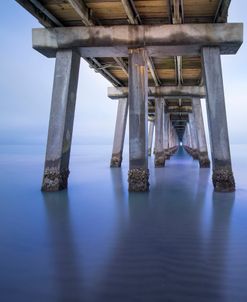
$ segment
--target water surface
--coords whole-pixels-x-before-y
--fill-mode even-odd
[[[198,163],[181,150],[167,163],[165,168],[153,169],[153,156],[150,161],[150,193],[128,193],[127,188],[128,163],[126,154],[122,169],[109,169],[111,146],[73,146],[70,169],[69,190],[56,193],[41,193],[40,188],[43,170],[44,148],[37,146],[1,146],[0,155],[0,300],[4,302],[38,301],[128,302],[185,301],[215,301],[220,302],[247,301],[247,211],[246,158],[247,146],[232,146],[233,163],[237,189],[235,193],[214,193],[211,182],[211,175],[208,169],[198,169]]]

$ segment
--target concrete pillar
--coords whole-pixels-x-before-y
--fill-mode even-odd
[[[235,183],[232,168],[228,134],[226,113],[224,91],[221,65],[220,50],[216,47],[204,47],[202,50],[202,55],[207,96],[207,112],[209,129],[211,146],[213,173],[213,183],[215,191],[226,192],[230,192],[235,190]]]
[[[188,146],[191,150],[192,148],[192,140],[191,131],[190,124],[188,121],[186,125],[188,137]]]
[[[172,127],[173,141],[173,153],[175,153],[176,152],[178,147],[177,136],[176,131],[173,125]]]
[[[155,167],[164,167],[165,163],[164,145],[163,141],[164,135],[164,100],[161,98],[157,98],[155,101]]]
[[[153,137],[154,129],[154,124],[155,124],[154,120],[150,120],[149,123],[148,141],[148,156],[151,156],[152,152]]]
[[[172,124],[170,119],[169,118],[168,127],[168,144],[169,152],[170,156],[172,153],[172,148],[171,133],[171,128]]]
[[[148,146],[147,142],[148,130],[148,78],[146,54],[145,50],[141,48],[129,50],[129,172],[128,176],[129,186],[129,191],[148,191],[149,187],[148,152]]]
[[[165,113],[164,116],[164,142],[163,140],[164,146],[165,158],[169,160],[170,158],[170,154],[171,156],[169,149],[169,126],[170,118],[169,113]]]
[[[172,155],[176,152],[177,149],[175,141],[175,128],[173,126],[171,121],[169,119],[169,141],[168,139],[169,145],[169,154]]]
[[[74,115],[79,72],[80,56],[72,50],[62,50],[57,52],[52,96],[50,117],[48,137],[42,189],[44,191],[56,191],[64,189],[67,187],[67,181],[69,173],[69,163],[71,143],[72,136]]]
[[[201,168],[206,168],[210,167],[210,160],[209,162],[208,154],[207,145],[205,132],[203,118],[200,98],[193,98],[192,101],[193,109],[193,113],[198,135],[198,151],[199,163]]]
[[[185,127],[186,133],[186,144],[187,150],[188,152],[189,148],[191,148],[191,138],[189,124],[187,121],[186,125],[186,129]]]
[[[195,122],[194,115],[193,113],[189,113],[189,124],[191,136],[192,152],[191,150],[192,154],[191,154],[194,159],[198,159],[198,140],[196,124]]]
[[[113,167],[121,167],[124,142],[127,118],[128,108],[128,102],[127,98],[125,99],[119,99],[118,104],[117,116],[116,121],[115,129],[113,146],[111,162],[110,166]]]
[[[189,154],[192,156],[193,152],[192,149],[193,151],[192,146],[192,140],[191,133],[190,124],[188,121],[186,124],[185,130],[186,140],[186,144],[184,146],[185,149],[188,153]]]
[[[185,146],[189,146],[189,142],[188,131],[188,124],[186,124],[185,129]]]

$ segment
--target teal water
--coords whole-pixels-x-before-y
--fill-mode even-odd
[[[206,169],[199,169],[197,162],[192,160],[181,148],[163,169],[153,169],[153,156],[150,162],[150,193],[128,193],[127,186],[128,163],[126,154],[122,169],[109,169],[111,150],[111,146],[73,146],[70,167],[69,190],[56,193],[41,193],[40,189],[45,151],[43,147],[35,146],[0,146],[0,301],[6,302],[51,301],[115,302],[198,301],[247,302],[247,197],[246,162],[247,145],[232,146],[232,156],[237,189],[236,193],[213,193],[210,171]]]

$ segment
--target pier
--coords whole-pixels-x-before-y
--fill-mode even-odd
[[[198,169],[212,169],[212,179],[215,191],[222,192],[231,192],[235,190],[235,182],[231,162],[221,60],[221,55],[235,55],[243,43],[243,23],[227,23],[228,10],[231,0],[200,1],[182,0],[144,1],[123,0],[119,1],[47,0],[15,0],[40,21],[42,27],[33,29],[32,34],[33,48],[44,56],[56,59],[48,137],[42,191],[57,191],[67,188],[69,172],[69,163],[80,61],[82,57],[94,69],[109,81],[112,85],[107,92],[109,98],[118,103],[118,106],[110,167],[120,169],[122,160],[127,118],[129,116],[129,162],[128,187],[130,192],[145,192],[153,189],[149,184],[149,174],[148,163],[154,150],[154,169],[166,169],[166,162],[177,150],[180,145],[198,162]],[[201,105],[201,98],[206,98],[207,117],[208,121],[212,162],[210,164]]]

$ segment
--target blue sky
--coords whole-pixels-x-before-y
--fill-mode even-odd
[[[1,39],[0,56],[0,110],[1,114],[0,123],[0,138],[1,144],[45,144],[47,134],[55,59],[46,58],[31,48],[31,29],[41,25],[15,1],[4,1],[2,5],[2,15],[0,21],[0,35]],[[112,101],[107,98],[107,87],[111,85],[101,76],[88,67],[87,63],[81,60],[80,72],[74,128],[73,143],[78,144],[89,144],[94,143],[111,144],[114,130],[117,105],[116,101]],[[231,143],[247,143],[246,127],[247,101],[246,91],[247,81],[247,53],[245,42],[236,56],[223,56],[222,61],[224,77],[228,124]],[[247,2],[243,0],[233,0],[229,13],[229,22],[242,22],[246,24],[247,18],[246,14]]]

